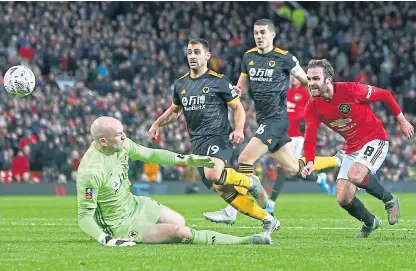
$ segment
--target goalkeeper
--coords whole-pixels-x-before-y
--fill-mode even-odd
[[[197,231],[185,226],[185,219],[180,214],[148,197],[134,196],[130,191],[130,183],[128,179],[129,159],[162,164],[180,164],[195,167],[204,167],[213,168],[216,164],[210,157],[194,155],[181,155],[165,150],[147,148],[139,145],[127,138],[123,131],[123,125],[116,119],[109,117],[98,117],[91,126],[91,134],[94,140],[84,156],[78,169],[77,184],[78,222],[81,229],[87,234],[102,244],[108,246],[131,246],[137,243],[175,243],[198,244],[272,244],[272,240],[269,234],[264,232],[259,234],[243,237],[238,237],[219,233],[212,231]]]

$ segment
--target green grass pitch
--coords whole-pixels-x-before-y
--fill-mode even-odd
[[[31,197],[21,197],[7,196],[0,197],[0,270],[80,270],[84,271],[99,270],[181,270],[239,270],[344,270],[416,270],[416,196],[412,194],[400,194],[402,215],[399,223],[394,226],[388,225],[383,204],[368,195],[359,195],[366,206],[383,220],[382,228],[378,230],[368,239],[357,240],[352,238],[359,230],[362,224],[353,219],[338,206],[334,196],[316,195],[297,195],[285,194],[277,200],[276,214],[283,227],[272,235],[275,242],[273,246],[238,245],[232,246],[174,245],[138,245],[134,247],[104,247],[89,239],[77,226],[76,198],[47,196]],[[235,225],[229,226],[211,223],[203,218],[200,213],[224,207],[224,202],[215,195],[167,195],[154,198],[184,215],[188,224],[198,229],[208,229],[236,235],[247,235],[261,231],[261,226],[259,222],[241,215]]]

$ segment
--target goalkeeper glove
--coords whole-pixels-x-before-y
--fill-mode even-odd
[[[176,163],[182,165],[186,165],[190,167],[202,167],[211,168],[215,167],[215,161],[212,160],[211,157],[207,156],[203,156],[192,154],[188,155],[177,155],[176,158]]]
[[[103,245],[108,246],[132,246],[136,245],[136,243],[132,241],[128,240],[118,239],[112,238],[111,236],[107,235],[104,237],[99,239],[102,240],[99,242]]]

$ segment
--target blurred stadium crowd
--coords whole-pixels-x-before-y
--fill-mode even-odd
[[[2,2],[0,6],[2,17],[0,21],[0,79],[10,66],[20,64],[30,66],[37,78],[37,87],[31,96],[22,99],[12,98],[3,88],[0,92],[0,182],[33,182],[42,181],[69,182],[74,180],[80,158],[90,144],[89,125],[98,115],[109,115],[119,118],[124,124],[126,134],[135,141],[147,146],[164,148],[182,153],[189,152],[190,146],[184,118],[164,129],[160,140],[151,143],[147,138],[147,131],[152,123],[171,104],[171,90],[173,81],[188,70],[184,49],[190,37],[203,37],[211,43],[213,56],[210,62],[212,69],[224,74],[234,82],[238,80],[241,59],[245,51],[255,46],[252,36],[252,24],[258,18],[272,18],[278,27],[276,46],[290,50],[304,66],[312,58],[327,58],[334,64],[337,81],[359,81],[391,90],[412,124],[416,125],[416,5],[412,2],[325,2],[303,3],[305,11],[294,7],[263,2],[65,2]],[[380,171],[382,180],[396,182],[416,179],[416,144],[401,135],[393,117],[382,104],[375,104],[374,109],[383,121],[391,138],[390,152]],[[200,180],[197,172],[186,168],[168,167],[132,162],[130,177],[135,181]],[[321,128],[318,140],[320,154],[331,155],[343,147],[343,139],[327,129]],[[275,180],[276,164],[266,155],[257,166],[256,171],[263,179]],[[247,97],[242,100],[247,111],[246,142],[250,139],[257,127],[252,104]],[[336,172],[330,171],[328,175],[332,181]],[[235,153],[239,154],[243,146],[236,146]],[[43,174],[26,174],[29,170]]]

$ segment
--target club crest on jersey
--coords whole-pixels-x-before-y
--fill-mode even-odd
[[[90,200],[94,199],[93,198],[93,189],[91,188],[86,188],[85,197],[85,199]]]
[[[130,231],[128,235],[128,237],[132,238],[136,238],[138,235],[138,233],[137,232],[133,230],[134,231]]]
[[[346,103],[341,103],[338,107],[339,111],[344,114],[349,114],[351,110],[350,105]]]
[[[270,61],[269,62],[269,66],[273,68],[274,67],[276,66],[276,62],[272,60]]]
[[[294,98],[295,101],[299,101],[301,99],[301,95],[300,94],[296,94],[295,93]]]
[[[204,87],[203,89],[203,93],[207,94],[208,92],[209,94],[210,88],[208,87]]]

